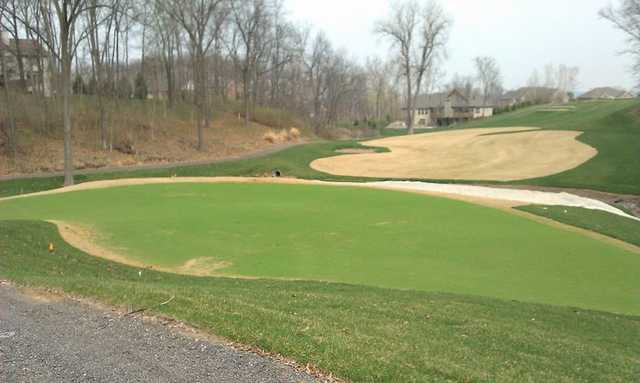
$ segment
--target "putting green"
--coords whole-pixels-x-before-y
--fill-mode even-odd
[[[640,286],[637,277],[640,266],[640,255],[580,234],[556,228],[499,210],[446,199],[406,193],[356,188],[304,185],[238,184],[168,184],[119,187],[19,199],[0,202],[0,219],[35,219],[58,220],[91,228],[100,234],[93,240],[137,262],[176,269],[195,259],[207,259],[204,268],[217,264],[219,274],[253,277],[310,279],[398,288],[460,293],[629,313],[640,314]]]

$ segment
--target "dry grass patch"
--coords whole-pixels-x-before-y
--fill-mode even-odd
[[[313,169],[334,175],[372,177],[424,179],[512,181],[547,176],[575,168],[596,156],[597,150],[575,139],[583,133],[574,131],[533,130],[529,128],[492,128],[460,130],[380,139],[367,142],[368,146],[385,147],[389,149],[389,153],[370,153],[346,155],[315,160],[310,164]]]

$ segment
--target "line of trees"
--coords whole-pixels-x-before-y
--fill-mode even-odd
[[[185,99],[193,103],[196,113],[197,149],[206,150],[205,132],[214,116],[230,104],[242,104],[239,113],[248,126],[257,107],[267,107],[284,109],[304,118],[318,133],[345,120],[380,119],[398,114],[401,107],[401,96],[396,89],[397,65],[372,58],[363,66],[343,51],[335,49],[324,34],[293,23],[286,16],[281,0],[0,0],[0,19],[3,26],[12,26],[12,39],[35,39],[45,51],[40,64],[53,85],[52,95],[62,103],[63,115],[65,185],[73,184],[73,94],[91,94],[95,102],[100,149],[111,150],[113,146],[113,128],[110,124],[109,110],[117,110],[117,104],[132,96],[162,98],[168,108]],[[444,40],[439,36],[449,24],[440,25],[439,15],[424,29],[422,39],[435,32],[435,38],[428,40],[418,77],[424,77],[436,60]],[[414,97],[421,87],[419,82],[412,93]],[[20,52],[13,52],[20,62]],[[48,103],[43,93],[43,103]]]

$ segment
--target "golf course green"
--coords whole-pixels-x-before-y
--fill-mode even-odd
[[[640,255],[582,234],[553,227],[500,210],[447,199],[407,193],[346,187],[263,184],[199,184],[193,183],[131,186],[92,190],[0,201],[0,220],[56,220],[91,229],[96,243],[140,263],[166,268],[179,268],[195,259],[206,260],[205,265],[216,265],[218,275],[328,281],[399,289],[446,292],[602,310],[636,315],[640,313],[640,286],[637,282],[637,271],[640,267]]]

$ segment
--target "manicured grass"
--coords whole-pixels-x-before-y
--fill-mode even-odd
[[[458,128],[527,126],[558,130],[575,130],[585,132],[577,139],[596,148],[600,152],[595,158],[576,168],[559,174],[541,178],[516,182],[522,184],[589,189],[628,194],[640,194],[640,101],[636,100],[622,101],[579,102],[570,104],[576,109],[568,112],[539,112],[546,106],[540,106],[523,109],[512,113],[503,114],[487,120],[477,121],[462,125]]]
[[[293,358],[302,364],[311,363],[325,370],[356,382],[630,382],[640,377],[640,318],[566,308],[447,294],[392,290],[330,283],[185,277],[145,270],[140,278],[137,270],[88,256],[63,242],[52,225],[40,222],[0,221],[0,277],[10,279],[21,285],[53,289],[80,296],[89,297],[114,305],[131,305],[135,308],[154,306],[175,295],[175,299],[168,305],[153,309],[152,313],[169,316],[238,342],[252,345]],[[54,241],[57,251],[51,256],[46,249],[48,241]]]
[[[356,188],[300,185],[200,184],[172,184],[123,187],[26,198],[0,202],[0,219],[60,220],[92,228],[98,232],[97,242],[147,264],[176,268],[195,258],[211,257],[206,263],[229,262],[233,265],[218,271],[225,275],[331,281],[393,288],[448,292],[571,306],[640,315],[640,286],[637,282],[637,272],[640,268],[640,255],[582,235],[562,230],[499,210],[447,199],[407,193]]]
[[[635,245],[640,247],[640,221],[635,220],[623,217],[606,212],[572,207],[550,206],[531,205],[517,208],[520,210],[535,214],[552,219],[559,222],[597,232]]]

